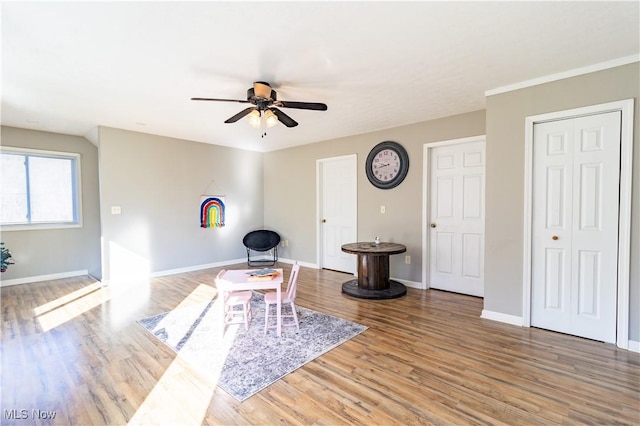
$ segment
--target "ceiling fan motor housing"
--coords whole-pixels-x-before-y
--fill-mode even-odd
[[[276,91],[271,89],[269,94],[265,96],[261,96],[261,94],[256,95],[256,92],[254,88],[251,88],[247,90],[247,100],[252,103],[254,103],[258,101],[276,101],[277,99],[277,95]]]

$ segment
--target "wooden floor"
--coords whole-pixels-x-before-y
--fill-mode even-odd
[[[127,287],[111,286],[102,288],[88,277],[68,279],[2,288],[2,396],[2,424],[254,424],[355,425],[418,424],[499,424],[524,425],[573,424],[640,424],[640,355],[610,345],[538,329],[513,326],[480,318],[482,299],[444,292],[409,289],[405,298],[370,302],[341,295],[341,283],[350,276],[335,272],[302,268],[296,304],[367,325],[370,329],[292,373],[241,403],[192,370],[173,352],[150,336],[135,320],[215,296],[212,282],[218,268],[159,278]]]

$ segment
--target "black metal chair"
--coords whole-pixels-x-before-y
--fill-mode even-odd
[[[250,232],[244,236],[243,243],[247,251],[247,262],[249,266],[274,266],[278,260],[277,248],[281,240],[279,234],[274,231],[268,230],[256,230]],[[251,255],[251,251],[264,253],[272,250],[272,258],[270,259],[252,260]]]

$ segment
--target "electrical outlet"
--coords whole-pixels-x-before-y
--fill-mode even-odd
[[[381,205],[380,208],[380,212],[381,214],[385,214],[386,213],[386,209],[384,205]]]
[[[285,247],[288,247],[289,246],[289,242],[290,241],[286,240],[283,242],[285,243]]]
[[[119,206],[112,206],[111,209],[111,214],[116,215],[122,214],[121,213],[121,207]]]
[[[405,263],[407,264],[411,264],[411,257],[410,255],[406,255],[405,258]]]

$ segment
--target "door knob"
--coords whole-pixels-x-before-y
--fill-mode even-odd
[[[432,228],[436,228],[436,224],[435,223],[431,223],[430,226]]]
[[[322,223],[326,223],[326,219],[324,219],[323,218]]]
[[[553,237],[552,235],[552,240],[557,240],[560,238],[556,235],[554,235]]]

